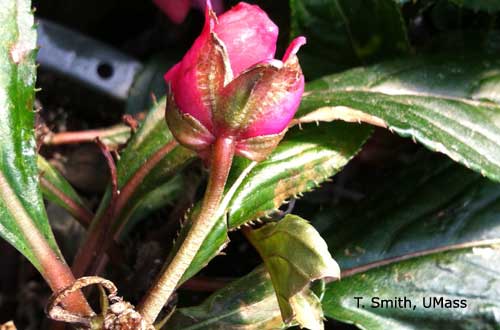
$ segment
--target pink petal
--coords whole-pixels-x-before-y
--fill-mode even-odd
[[[229,59],[235,76],[244,70],[259,62],[274,58],[278,33],[278,27],[272,22],[264,11],[257,6],[242,2],[237,5],[219,17],[219,23],[214,30],[218,36],[225,44],[229,55]]]
[[[174,23],[179,24],[183,22],[189,11],[191,4],[191,0],[153,0],[154,2]]]
[[[305,43],[305,38],[299,37],[292,42],[285,53],[285,65],[272,77],[263,81],[254,91],[253,99],[254,105],[261,107],[260,114],[249,126],[241,137],[246,138],[280,133],[285,129],[293,118],[300,104],[304,88],[305,81],[297,58],[295,55],[300,47]]]
[[[206,101],[204,86],[200,83],[199,78],[200,66],[205,58],[207,47],[209,47],[210,34],[215,24],[215,19],[210,13],[209,7],[207,8],[205,18],[205,24],[200,35],[186,54],[183,59],[167,72],[164,77],[166,82],[171,84],[172,92],[175,97],[175,101],[180,112],[189,114],[202,123],[207,129],[211,130],[212,126],[211,121],[211,107]]]
[[[305,37],[301,36],[299,36],[293,40],[287,49],[284,56],[283,57],[283,62],[287,62],[290,57],[296,55],[301,46],[305,45],[307,41]]]
[[[243,137],[247,138],[264,135],[277,134],[283,131],[288,125],[293,118],[300,104],[302,95],[304,90],[304,78],[302,75],[292,89],[282,94],[279,100],[271,106],[266,108],[266,111],[262,113],[259,119],[255,120],[246,131]]]

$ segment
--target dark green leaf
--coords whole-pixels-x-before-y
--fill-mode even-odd
[[[92,219],[93,215],[87,207],[84,202],[68,181],[50,164],[41,156],[38,156],[37,160],[37,164],[40,175],[40,183],[43,195],[45,198],[67,210],[74,218],[79,220],[83,225],[88,225]]]
[[[388,128],[405,137],[410,137],[420,142],[432,150],[441,152],[492,179],[500,181],[500,106],[494,103],[500,101],[497,90],[499,78],[497,71],[500,67],[500,60],[483,56],[470,56],[458,58],[439,57],[401,60],[368,67],[351,70],[344,73],[326,77],[309,84],[297,117],[304,121],[339,119],[370,122]]]
[[[0,0],[0,7],[0,158],[0,235],[27,257],[34,265],[40,269],[40,264],[36,254],[36,247],[31,245],[29,239],[46,239],[57,254],[59,252],[48,223],[38,182],[38,172],[36,164],[36,149],[34,135],[34,116],[33,107],[36,72],[35,60],[36,34],[29,0]]]
[[[275,212],[287,199],[311,190],[336,173],[356,154],[370,134],[370,130],[366,127],[337,122],[339,123],[323,124],[318,127],[311,125],[306,125],[303,130],[297,129],[291,130],[270,157],[261,163],[257,164],[241,158],[235,160],[226,188],[226,192],[219,210],[221,218],[206,240],[197,256],[183,278],[185,280],[192,276],[207,264],[224,246],[227,241],[226,221],[231,229],[235,229],[242,225]],[[186,234],[189,227],[189,222],[181,232],[181,237],[177,240],[182,242],[182,237]]]
[[[401,330],[439,330],[443,329],[464,330],[472,330],[499,329],[500,319],[500,301],[498,293],[500,289],[500,277],[496,266],[500,257],[500,251],[497,245],[479,247],[436,254],[418,258],[376,269],[330,284],[327,289],[323,303],[324,311],[327,316],[355,324],[361,329],[374,330],[396,329]],[[406,303],[407,308],[371,308],[372,297],[392,300],[396,297],[407,297],[413,304]],[[432,298],[441,299],[444,304],[425,308]],[[357,308],[355,297],[363,297],[364,308]]]
[[[308,40],[308,45],[301,50],[300,55],[301,64],[307,78],[312,79],[330,73],[365,63],[409,53],[410,46],[406,34],[405,24],[400,12],[399,5],[393,0],[340,0],[328,1],[306,0],[290,0],[292,14],[291,31],[292,36],[305,35]]]
[[[136,224],[141,220],[147,218],[147,216],[160,209],[166,206],[171,205],[176,201],[176,198],[183,194],[186,190],[185,184],[191,184],[180,174],[172,177],[172,178],[143,196],[131,215],[122,233],[122,237],[125,237],[132,228]]]
[[[500,2],[496,0],[452,0],[450,1],[462,7],[470,9],[477,11],[481,10],[482,11],[487,11],[491,13],[495,12],[500,11]]]
[[[323,124],[317,127],[308,125],[301,129],[294,129],[288,133],[276,150],[263,162],[253,167],[252,163],[242,158],[236,160],[228,184],[233,190],[227,206],[229,228],[235,228],[251,221],[268,215],[275,211],[291,197],[299,197],[304,193],[312,190],[327,179],[340,171],[358,152],[371,133],[370,129],[350,124],[344,125],[337,123],[330,125]],[[236,178],[250,168],[250,172],[246,174],[240,183],[236,187]]]
[[[321,212],[314,220],[322,229],[322,234],[343,270],[411,253],[479,240],[500,238],[500,219],[497,215],[500,211],[500,185],[482,177],[451,161],[431,155],[423,157],[417,164],[406,169],[401,174],[395,174],[388,182],[382,183],[379,190],[371,192],[369,197],[351,207],[338,207]]]
[[[306,220],[294,215],[288,215],[278,222],[270,223],[258,229],[247,231],[247,236],[252,244],[257,250],[264,261],[266,268],[269,272],[275,289],[283,318],[286,323],[295,320],[303,327],[313,330],[323,329],[323,315],[320,304],[314,304],[314,296],[311,302],[297,297],[309,286],[312,281],[325,278],[334,279],[340,279],[340,269],[329,253],[328,247],[317,231]]]
[[[165,117],[165,99],[162,99],[152,107],[147,117],[120,155],[120,160],[117,165],[119,187],[123,187],[126,183],[146,161],[160,149],[173,140],[173,137],[166,124]],[[193,158],[193,153],[184,148],[178,146],[171,152],[159,163],[158,168],[154,168],[154,173],[150,173],[148,177],[160,178],[164,175],[169,175],[174,171],[175,167],[185,163],[189,159]],[[166,169],[159,165],[169,165]],[[150,190],[145,186],[144,190]]]
[[[119,190],[122,190],[139,169],[152,159],[159,151],[165,148],[165,146],[173,141],[173,137],[168,128],[164,119],[165,107],[165,100],[163,99],[153,107],[139,129],[131,139],[123,151],[120,155],[120,159],[117,165],[118,185]],[[151,168],[134,191],[131,197],[119,212],[119,219],[114,225],[126,227],[130,225],[126,224],[135,213],[135,220],[138,220],[138,209],[147,206],[141,205],[150,198],[155,198],[151,195],[155,191],[159,194],[159,189],[165,192],[173,193],[177,190],[164,185],[172,180],[172,175],[183,166],[187,164],[190,160],[194,159],[194,154],[185,148],[177,145],[171,151],[160,157],[158,162]],[[168,204],[168,199],[165,199],[165,204]],[[107,206],[106,198],[104,202]],[[155,207],[160,207],[157,203]]]
[[[339,282],[327,284],[323,307],[327,316],[359,324],[362,329],[385,329],[389,328],[438,330],[445,327],[453,329],[495,329],[492,325],[500,303],[493,294],[484,289],[485,283],[491,283],[490,290],[497,293],[500,288],[493,260],[499,257],[498,251],[491,243],[500,243],[500,217],[500,185],[481,177],[459,165],[436,155],[426,155],[400,173],[395,173],[388,182],[381,183],[381,188],[370,193],[369,197],[353,206],[324,211],[315,219],[342,269],[344,278]],[[420,304],[423,297],[439,297],[468,300],[470,304],[467,309],[449,309],[443,308],[407,310],[403,308],[387,309],[368,309],[372,297],[390,299],[404,296]],[[356,309],[354,297],[365,297],[366,309]],[[452,249],[461,249],[453,252],[444,252]],[[464,249],[475,245],[473,250]],[[467,320],[476,320],[471,323],[463,322]]]

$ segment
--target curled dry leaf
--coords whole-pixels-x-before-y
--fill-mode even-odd
[[[111,281],[98,277],[92,276],[79,278],[70,286],[52,295],[46,308],[46,313],[51,319],[64,322],[78,325],[80,329],[97,330],[155,330],[154,326],[147,323],[143,318],[135,309],[133,305],[125,301],[117,295],[117,288]],[[72,313],[65,309],[62,303],[66,297],[72,293],[91,285],[98,285],[108,291],[107,301],[103,303],[101,314],[98,315],[94,314],[88,317]]]

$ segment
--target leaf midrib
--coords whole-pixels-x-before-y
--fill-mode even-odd
[[[413,252],[409,254],[389,258],[380,260],[360,266],[355,267],[342,271],[341,277],[344,278],[352,276],[369,271],[376,268],[388,266],[397,263],[413,259],[455,250],[464,250],[478,247],[493,246],[500,245],[500,238],[494,239],[484,240],[455,244]]]

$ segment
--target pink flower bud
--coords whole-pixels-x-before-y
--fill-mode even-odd
[[[304,78],[296,54],[305,41],[304,37],[296,38],[288,48],[282,61],[274,59],[278,32],[278,28],[258,6],[241,3],[217,18],[211,8],[210,0],[207,3],[205,27],[183,59],[178,63],[164,76],[170,88],[166,117],[171,131],[180,143],[199,152],[201,156],[209,154],[209,148],[217,138],[232,138],[236,143],[236,153],[254,160],[262,160],[272,151],[282,138],[299,105],[304,88]]]

